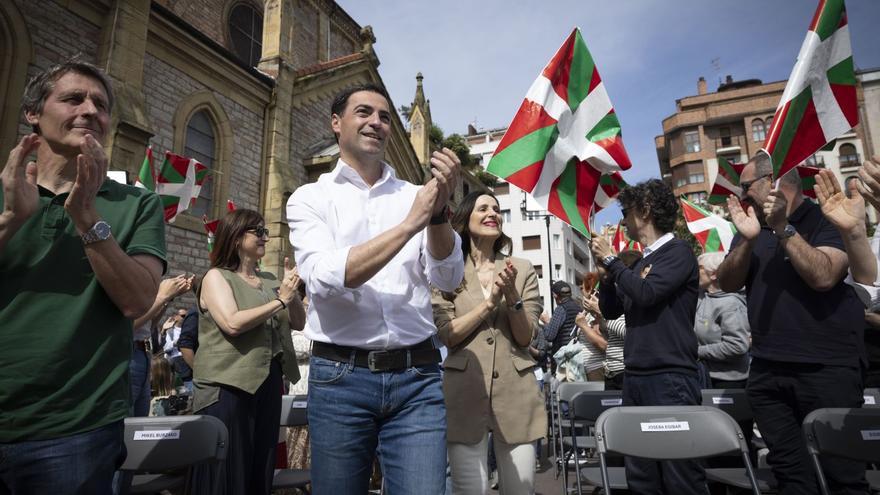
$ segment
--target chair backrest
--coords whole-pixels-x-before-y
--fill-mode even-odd
[[[604,390],[602,391],[585,391],[577,394],[570,403],[571,409],[571,414],[574,420],[579,420],[595,422],[602,412],[610,408],[622,406],[623,400],[621,391],[617,390]]]
[[[694,459],[723,455],[741,455],[749,451],[738,425],[730,416],[718,409],[704,406],[650,406],[646,407],[617,407],[608,409],[599,416],[596,423],[596,437],[599,454],[613,453],[659,460]]]
[[[803,428],[807,443],[808,450],[812,456],[819,454],[837,456],[859,461],[872,462],[880,462],[880,408],[824,408],[815,410],[808,414],[803,423]]]
[[[125,446],[127,450],[127,458],[120,469],[130,471],[158,472],[185,467],[206,462],[225,460],[228,446],[228,431],[222,421],[212,416],[186,415],[184,416],[142,417],[126,418],[124,422]]]
[[[743,422],[752,420],[754,416],[749,403],[745,389],[702,389],[702,405],[705,406],[718,408],[729,414],[732,418],[738,422]]]
[[[880,389],[876,388],[865,388],[863,395],[864,399],[864,403],[862,407],[867,408],[880,408]]]
[[[308,424],[307,411],[307,395],[282,395],[280,426],[303,426]]]
[[[604,390],[604,382],[600,382],[565,382],[560,384],[556,392],[557,401],[561,403],[563,402],[567,403],[571,401],[578,393],[586,391],[599,391]]]

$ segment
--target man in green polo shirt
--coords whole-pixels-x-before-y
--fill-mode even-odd
[[[128,365],[132,347],[132,320],[147,311],[154,299],[165,264],[164,228],[159,198],[154,194],[105,179],[108,163],[102,144],[109,127],[113,95],[108,78],[93,65],[69,61],[37,75],[27,84],[22,105],[25,118],[34,130],[13,149],[0,177],[0,364],[0,493],[110,493],[113,473],[123,459],[123,418],[128,414],[129,390]],[[26,161],[36,152],[36,162]]]

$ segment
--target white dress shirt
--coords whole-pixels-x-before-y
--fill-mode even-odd
[[[423,230],[411,238],[403,247],[377,274],[358,288],[345,288],[345,268],[350,249],[378,236],[401,223],[409,212],[420,187],[398,179],[389,165],[383,164],[382,176],[372,187],[368,186],[357,172],[340,159],[332,171],[320,176],[317,182],[299,187],[288,200],[286,211],[298,269],[310,298],[305,333],[313,341],[370,349],[394,349],[416,344],[435,334],[429,283],[444,291],[454,291],[463,279],[463,260],[460,237],[455,233],[453,250],[446,259],[438,260],[431,256],[427,247],[427,231]]]
[[[647,257],[657,250],[665,244],[673,239],[674,235],[670,232],[665,234],[658,238],[650,245],[644,248],[643,253],[643,257]]]

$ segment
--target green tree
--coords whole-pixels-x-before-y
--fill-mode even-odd
[[[403,120],[409,125],[412,111],[412,107],[405,105],[401,105],[397,110]]]
[[[448,148],[454,152],[461,162],[462,168],[470,170],[476,165],[476,159],[470,154],[470,150],[465,138],[461,134],[454,133],[442,140],[442,147]]]
[[[690,231],[688,229],[681,208],[679,208],[675,226],[674,229],[674,234],[676,237],[685,241],[689,244],[695,256],[698,256],[702,254],[702,248],[700,244]]]
[[[431,151],[435,151],[440,149],[443,147],[444,135],[444,131],[438,126],[432,123],[429,133],[429,139]]]

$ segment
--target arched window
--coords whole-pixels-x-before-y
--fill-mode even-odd
[[[854,144],[846,143],[839,146],[839,161],[841,167],[859,166],[859,157]]]
[[[216,156],[216,144],[214,128],[208,111],[202,110],[193,115],[187,124],[185,137],[184,156],[196,159],[208,168],[213,170]],[[203,215],[212,215],[213,187],[215,178],[210,175],[203,183],[196,202],[189,211],[190,214],[199,218]]]
[[[766,136],[765,125],[763,120],[759,119],[754,119],[751,124],[752,130],[753,141],[757,142],[765,140]]]
[[[229,35],[233,52],[244,62],[252,67],[256,66],[260,61],[262,49],[263,19],[262,14],[249,3],[238,3],[230,11],[228,22]]]

